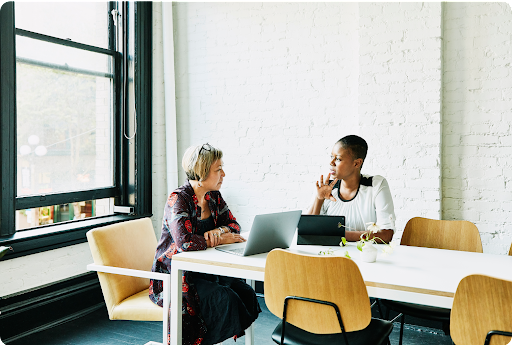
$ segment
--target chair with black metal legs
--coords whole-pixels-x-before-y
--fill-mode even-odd
[[[471,275],[462,279],[457,288],[454,298],[451,315],[450,327],[452,340],[455,345],[504,345],[509,344],[512,340],[512,281],[504,280],[482,275]]]
[[[267,255],[264,283],[265,303],[271,312],[282,319],[272,334],[272,340],[278,344],[297,345],[338,344],[353,345],[382,345],[388,343],[393,326],[391,322],[371,317],[371,309],[366,287],[358,267],[351,259],[343,257],[309,255],[296,253],[281,249],[274,249]]]
[[[454,220],[436,220],[418,217],[409,220],[405,228],[402,236],[400,245],[413,246],[483,253],[480,235],[476,226],[472,223],[468,221]],[[390,309],[400,313],[390,321],[393,322],[399,318],[401,323],[399,341],[399,345],[402,345],[404,324],[406,315],[429,320],[441,322],[443,331],[448,335],[450,334],[449,323],[450,325],[450,309],[427,306],[409,303],[386,300],[381,299],[380,301],[386,308],[386,319],[390,320],[389,315]]]

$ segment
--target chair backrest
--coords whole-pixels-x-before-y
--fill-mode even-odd
[[[460,220],[437,220],[418,217],[408,220],[401,239],[401,245],[435,248],[473,252],[478,252],[482,253],[483,251],[480,235],[477,228],[472,222]]]
[[[450,328],[450,332],[452,339],[456,345],[483,345],[488,332],[492,330],[496,330],[512,332],[512,281],[504,280],[482,275],[471,275],[462,279],[458,286],[455,295],[451,313]],[[507,344],[511,341],[511,337],[497,336],[492,336],[490,345],[503,345]]]
[[[87,237],[95,264],[117,267],[149,271],[151,270],[157,246],[157,242],[151,220],[148,218],[143,218],[114,224],[93,229],[87,232]],[[126,298],[149,287],[149,279],[112,274],[98,273],[100,283],[107,307],[109,315],[115,306]]]
[[[511,243],[511,247],[510,247],[508,255],[511,256],[512,256],[512,245]]]
[[[332,302],[336,304],[340,311],[345,330],[350,332],[362,329],[368,326],[371,320],[371,309],[365,284],[357,265],[350,259],[342,257],[308,255],[289,252],[281,249],[273,249],[267,257],[264,282],[265,302],[269,310],[275,315],[282,318],[284,299],[288,296],[296,296]],[[286,321],[307,331],[319,334],[336,333],[342,332],[335,312],[332,307],[314,303],[292,300],[288,304]]]

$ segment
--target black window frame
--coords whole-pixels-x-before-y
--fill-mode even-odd
[[[128,6],[134,6],[133,10],[135,27],[129,31],[125,29],[121,39],[128,40],[128,35],[134,35],[134,96],[138,111],[136,115],[128,111],[128,95],[123,94],[125,80],[127,57],[113,49],[115,30],[109,30],[109,49],[104,49],[59,39],[15,28],[14,11],[14,1],[3,3],[0,12],[0,106],[0,156],[2,164],[0,170],[0,246],[12,246],[15,250],[1,258],[5,260],[76,244],[86,242],[86,232],[93,228],[131,219],[150,217],[152,211],[151,192],[152,72],[152,2],[109,2],[109,12],[117,6],[122,6],[122,20],[124,29],[128,24]],[[115,79],[114,98],[114,187],[84,191],[25,197],[16,197],[16,150],[16,55],[15,42],[17,34],[55,42],[86,50],[101,49],[102,54],[106,52],[114,58]],[[115,197],[115,205],[130,206],[134,211],[130,214],[118,214],[53,224],[20,231],[15,230],[15,210],[104,198]],[[126,124],[126,129],[130,132],[130,123],[137,129],[135,137],[130,140],[123,135],[123,118]],[[109,29],[114,24],[110,15]]]

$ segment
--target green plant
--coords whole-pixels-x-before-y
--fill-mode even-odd
[[[366,243],[371,243],[375,244],[382,243],[386,245],[382,250],[385,255],[390,254],[394,251],[394,243],[389,244],[380,238],[375,236],[371,237],[371,235],[376,233],[381,230],[380,226],[373,222],[369,223],[366,223],[368,231],[360,235],[360,240],[356,242],[357,249],[362,252],[364,247]],[[327,250],[318,252],[318,255],[334,255],[335,250],[328,248]],[[347,241],[345,237],[341,237],[340,247],[344,247],[347,245]],[[348,258],[352,258],[346,250],[344,256]],[[340,224],[339,223],[339,227],[343,226],[347,228],[352,229]],[[377,242],[378,239],[381,242]]]
[[[386,245],[383,249],[383,254],[391,254],[394,249],[394,243],[389,244],[380,238],[375,236],[371,237],[370,236],[376,233],[381,230],[380,226],[373,222],[369,222],[371,223],[366,223],[368,231],[360,235],[360,240],[356,242],[357,249],[362,252],[364,247],[367,243],[371,243],[375,244],[382,243]],[[346,246],[347,242],[346,238],[342,236],[340,244],[341,248],[342,247]],[[377,242],[378,239],[381,242]]]
[[[0,260],[8,251],[12,251],[13,250],[12,247],[0,246]]]

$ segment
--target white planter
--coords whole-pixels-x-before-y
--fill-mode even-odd
[[[366,242],[362,248],[362,252],[360,254],[361,260],[364,262],[372,263],[376,261],[377,253],[377,248],[375,248],[371,242]]]

